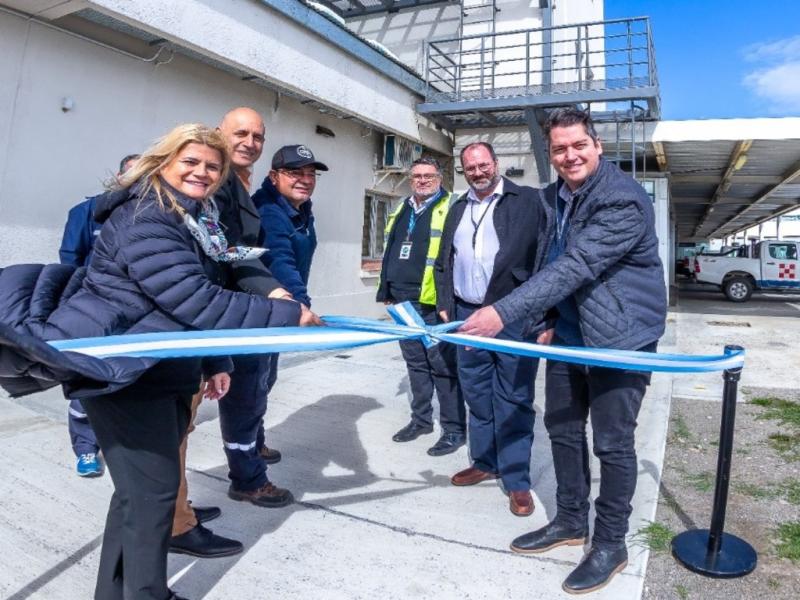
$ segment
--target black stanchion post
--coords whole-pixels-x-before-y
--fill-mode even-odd
[[[741,368],[726,370],[723,375],[724,380],[722,412],[714,498],[710,529],[690,530],[676,536],[672,541],[672,552],[677,561],[690,570],[710,577],[721,578],[730,578],[743,576],[751,572],[757,564],[757,554],[750,544],[740,538],[724,532],[724,524],[726,513],[734,432],[737,394]],[[743,349],[740,346],[725,346],[726,355]]]

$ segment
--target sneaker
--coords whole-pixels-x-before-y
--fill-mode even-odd
[[[102,476],[103,472],[103,466],[96,453],[87,453],[79,455],[76,467],[77,474],[81,477],[89,478]]]
[[[230,486],[228,492],[229,498],[239,501],[248,501],[257,506],[272,508],[277,508],[289,505],[294,501],[293,496],[289,490],[283,489],[276,486],[268,481],[263,487],[250,491],[239,491]]]

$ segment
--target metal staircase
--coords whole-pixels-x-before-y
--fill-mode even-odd
[[[508,128],[523,125],[528,127],[541,182],[549,179],[549,170],[541,128],[548,110],[557,106],[573,105],[590,110],[596,123],[610,123],[616,126],[614,155],[623,164],[627,162],[634,173],[644,145],[637,135],[644,133],[643,123],[660,118],[660,100],[652,37],[647,17],[544,27],[537,29],[496,32],[492,22],[491,31],[431,42],[427,44],[426,73],[427,91],[425,101],[417,106],[417,110],[448,130]]]

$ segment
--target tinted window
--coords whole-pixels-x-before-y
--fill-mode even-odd
[[[769,244],[769,253],[771,258],[782,260],[797,260],[797,250],[795,244]]]

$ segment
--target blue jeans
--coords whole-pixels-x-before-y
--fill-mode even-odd
[[[463,394],[469,409],[469,447],[474,466],[484,471],[498,474],[508,492],[530,490],[530,465],[535,413],[533,405],[534,383],[538,366],[538,359],[476,349],[467,350],[462,346],[458,346],[458,372]],[[496,338],[500,339],[522,340],[522,323],[515,323],[505,327]],[[480,307],[458,301],[456,307],[456,320],[463,320]]]
[[[586,428],[587,419],[591,417],[593,432],[593,452],[600,462],[600,491],[595,503],[596,514],[593,544],[606,547],[617,547],[624,544],[638,472],[635,442],[636,421],[643,397],[650,380],[650,373],[578,365],[548,360],[546,370],[546,397],[544,422],[550,437],[557,484],[557,520],[575,528],[588,529],[589,501],[591,479]],[[644,351],[655,351],[656,343],[640,349]]]

